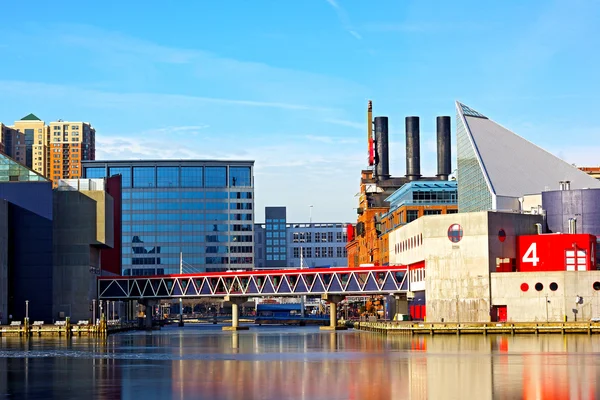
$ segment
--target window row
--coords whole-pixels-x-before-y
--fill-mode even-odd
[[[345,232],[314,232],[314,243],[324,242],[328,242],[332,243],[334,242],[343,243],[347,242],[347,233]],[[312,232],[293,232],[292,239],[294,243],[312,243]],[[334,233],[335,233],[335,242],[334,239]]]
[[[286,254],[268,254],[266,258],[267,261],[285,261],[286,259]]]
[[[423,242],[423,238],[422,234],[420,234],[406,239],[400,242],[395,244],[394,248],[395,254],[401,253],[412,249],[421,246]]]
[[[136,199],[143,199],[147,200],[154,199],[227,199],[228,192],[224,191],[215,192],[207,191],[166,191],[144,190],[138,191],[123,191],[122,196],[123,200]],[[252,199],[252,192],[231,192],[229,197],[232,199],[241,199],[248,200]]]
[[[266,230],[270,231],[273,230],[277,231],[278,230],[284,230],[286,229],[286,225],[284,224],[275,224],[267,223],[266,226]]]
[[[329,247],[327,248],[323,247],[320,248],[315,248],[315,258],[319,257],[323,258],[327,257],[332,259],[334,256],[334,248],[335,250],[335,257],[340,258],[347,258],[347,251],[345,247]],[[302,249],[302,254],[303,258],[312,258],[312,248],[307,248],[293,247],[293,258],[300,258],[300,249]]]
[[[269,246],[275,245],[276,246],[282,245],[286,245],[286,241],[283,239],[279,240],[279,239],[272,240],[274,239],[267,239],[266,241],[266,245]]]
[[[271,231],[267,231],[269,232],[266,232],[266,237],[269,238],[285,238],[285,232],[280,232],[274,231],[276,232]]]
[[[122,208],[124,210],[134,210],[138,211],[143,210],[214,210],[227,210],[229,205],[225,202],[189,202],[169,201],[155,202],[123,201]],[[234,204],[240,204],[239,202]]]
[[[108,176],[122,175],[122,187],[128,188],[181,187],[204,187],[208,188],[231,187],[252,187],[251,167],[229,167],[229,177],[225,166],[203,167],[152,167],[108,167]],[[106,178],[106,169],[102,167],[89,167],[84,170],[86,178]]]
[[[191,234],[175,235],[157,235],[125,235],[121,238],[124,245],[137,243],[142,244],[162,245],[166,243],[186,243],[219,242],[251,243],[253,243],[252,235],[202,235]]]
[[[411,282],[417,282],[424,281],[425,279],[425,268],[420,268],[412,270],[411,269],[410,274]]]
[[[457,190],[451,191],[413,191],[413,201],[420,203],[455,203],[457,200]]]
[[[266,253],[286,253],[286,247],[267,247],[266,249]]]

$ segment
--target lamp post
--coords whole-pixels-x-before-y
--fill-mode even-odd
[[[29,308],[29,300],[25,300],[26,310],[26,324],[29,320],[28,312]]]
[[[457,319],[457,323],[460,324],[459,306],[459,295],[457,295],[456,298],[456,305]]]
[[[92,323],[94,326],[96,323],[96,299],[93,299],[92,302],[92,310],[93,314]]]

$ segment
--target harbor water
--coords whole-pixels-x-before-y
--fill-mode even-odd
[[[489,335],[389,336],[353,330],[333,332],[320,331],[317,327],[256,327],[237,333],[223,332],[218,325],[205,326],[167,327],[159,331],[123,333],[109,336],[105,341],[86,338],[0,338],[0,398],[57,399],[188,399],[235,400],[328,399],[594,399],[599,398],[600,354],[600,337],[583,335]]]

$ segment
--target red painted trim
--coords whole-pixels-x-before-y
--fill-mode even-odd
[[[117,280],[122,279],[131,280],[135,279],[164,278],[191,278],[214,277],[224,277],[261,276],[284,275],[309,275],[333,273],[348,273],[357,272],[362,273],[388,271],[407,271],[407,266],[375,266],[373,267],[347,268],[326,268],[304,269],[267,270],[255,271],[242,271],[220,272],[205,272],[193,274],[182,274],[135,276],[112,276],[98,277],[98,280]]]

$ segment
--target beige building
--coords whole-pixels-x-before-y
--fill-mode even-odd
[[[95,130],[90,123],[65,121],[61,120],[47,124],[32,113],[10,126],[0,124],[2,145],[0,149],[18,162],[53,181],[55,188],[59,179],[76,179],[82,176],[81,160],[95,160]]]

